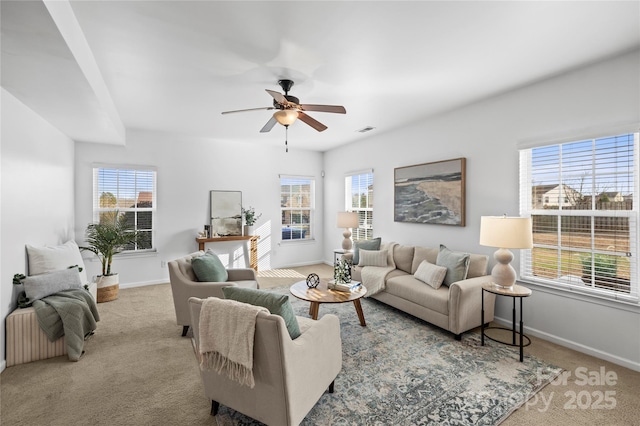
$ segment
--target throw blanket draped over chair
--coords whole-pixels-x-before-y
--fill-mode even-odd
[[[220,374],[226,374],[228,378],[251,388],[255,386],[253,371],[253,352],[256,318],[259,312],[270,313],[266,308],[235,301],[210,297],[203,301],[199,322],[199,354],[201,367],[215,371]]]
[[[85,338],[97,328],[97,322],[100,318],[95,301],[89,292],[83,289],[69,289],[43,298],[33,302],[39,325],[50,341],[54,341],[65,335],[69,361],[78,361],[83,351]]]

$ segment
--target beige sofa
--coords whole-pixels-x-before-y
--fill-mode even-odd
[[[220,404],[231,408],[268,425],[289,426],[298,425],[327,390],[333,394],[335,380],[342,367],[342,350],[339,319],[336,315],[327,314],[317,321],[302,317],[297,317],[301,333],[295,340],[291,339],[283,318],[274,314],[262,312],[257,315],[254,342],[253,372],[256,386],[251,388],[230,379],[225,375],[199,367],[206,397],[211,401],[211,415],[216,415]],[[193,335],[194,349],[197,355],[199,351],[199,322],[202,300],[197,298],[190,298],[188,302],[194,330]],[[339,397],[346,398],[347,394]]]
[[[182,336],[186,336],[191,322],[188,301],[189,297],[195,297],[202,298],[213,297],[224,298],[222,288],[229,286],[239,286],[245,288],[250,288],[257,289],[258,285],[257,276],[255,270],[251,268],[235,268],[227,269],[228,279],[226,282],[202,282],[198,281],[191,265],[191,260],[195,257],[201,256],[206,252],[199,251],[180,258],[168,262],[168,267],[176,317],[177,325],[183,326]]]
[[[451,332],[460,340],[462,333],[481,325],[482,285],[491,279],[487,275],[488,259],[487,255],[470,254],[469,265],[466,279],[435,289],[414,277],[414,274],[423,260],[436,264],[439,248],[429,248],[407,245],[399,245],[391,243],[381,245],[381,250],[392,248],[393,258],[388,261],[388,265],[395,264],[395,269],[387,273],[384,279],[384,290],[369,296]],[[494,311],[495,295],[487,292],[484,296],[484,323],[494,320]],[[352,278],[367,286],[367,282],[363,281],[363,268],[371,267],[355,265],[352,270]]]

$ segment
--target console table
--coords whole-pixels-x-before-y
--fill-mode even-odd
[[[224,237],[200,238],[196,238],[196,242],[198,243],[198,250],[205,250],[205,244],[208,243],[222,242],[239,241],[250,241],[250,257],[247,253],[246,245],[243,245],[245,260],[249,258],[249,263],[251,268],[253,268],[257,273],[258,269],[258,257],[257,242],[260,237],[258,236],[228,236]]]

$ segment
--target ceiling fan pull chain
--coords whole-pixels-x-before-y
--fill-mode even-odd
[[[287,149],[284,151],[288,153],[288,125],[286,125],[285,128],[285,148]]]

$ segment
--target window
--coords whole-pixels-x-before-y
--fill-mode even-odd
[[[638,301],[638,190],[638,133],[613,136],[520,150],[520,188],[521,214],[532,218],[534,248],[523,252],[520,275],[523,279],[567,289],[582,291],[623,300]]]
[[[359,217],[359,227],[352,229],[352,238],[355,240],[369,239],[373,238],[373,228],[372,224],[373,218],[373,171],[369,171],[351,175],[345,177],[345,211],[357,212]]]
[[[281,214],[282,236],[282,241],[303,240],[313,240],[313,214],[315,203],[315,180],[308,177],[280,176],[281,198]]]
[[[101,166],[93,168],[94,180],[93,210],[94,222],[98,223],[107,220],[113,220],[115,215],[123,215],[127,218],[130,225],[141,234],[140,241],[128,247],[126,251],[133,252],[155,249],[154,240],[156,201],[156,170],[151,168],[138,168],[111,166]]]

